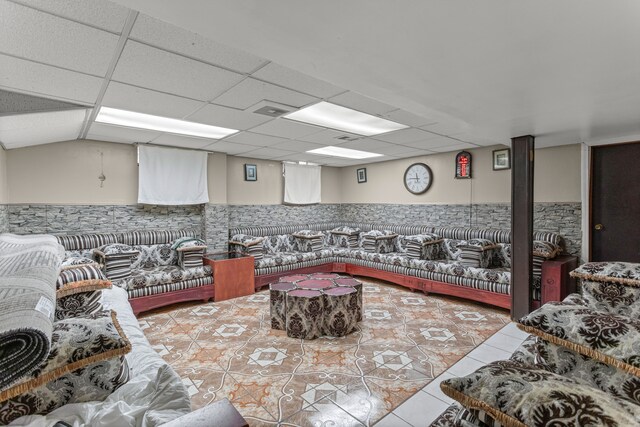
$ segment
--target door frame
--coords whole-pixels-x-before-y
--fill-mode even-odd
[[[623,145],[636,143],[640,143],[640,135],[633,135],[625,137],[620,137],[601,140],[590,141],[586,141],[581,144],[581,179],[582,219],[581,223],[582,227],[582,246],[581,255],[582,261],[587,262],[591,261],[592,257],[592,190],[593,164],[592,147],[608,145]]]

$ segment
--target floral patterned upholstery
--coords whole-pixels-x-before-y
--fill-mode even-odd
[[[570,273],[572,277],[594,281],[618,283],[635,286],[640,286],[640,264],[636,263],[616,262],[590,262],[582,265]]]
[[[445,238],[443,241],[443,245],[442,247],[444,251],[443,255],[446,259],[455,261],[459,261],[462,253],[462,249],[458,246],[463,246],[467,244],[466,240],[451,239]]]
[[[459,401],[472,412],[479,409],[502,424],[516,426],[585,426],[589,425],[610,426],[635,426],[640,418],[640,406],[629,403],[628,401],[590,386],[584,382],[548,371],[543,368],[511,361],[497,361],[480,368],[473,373],[461,378],[454,378],[443,381],[441,387],[445,394]]]
[[[602,282],[587,280],[582,280],[581,285],[581,291],[584,302],[596,310],[625,316],[633,318],[640,318],[640,287],[630,286],[614,282]]]
[[[368,252],[387,253],[396,252],[395,240],[398,235],[392,231],[386,230],[372,230],[361,235],[363,249]]]
[[[265,254],[277,254],[281,252],[292,252],[298,249],[296,247],[297,240],[290,234],[284,234],[282,235],[277,235],[269,236],[264,239],[263,244]]]
[[[134,251],[138,252],[138,255],[132,259],[131,268],[133,269],[146,268],[151,268],[157,266],[177,265],[177,252],[171,248],[171,244],[159,244],[155,245],[138,245],[132,246]]]

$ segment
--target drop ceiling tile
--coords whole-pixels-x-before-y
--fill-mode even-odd
[[[370,114],[375,115],[379,115],[398,109],[392,106],[353,92],[346,92],[346,93],[330,98],[328,101],[336,104]]]
[[[316,133],[299,138],[300,139],[309,142],[326,145],[335,145],[340,144],[346,142],[345,140],[337,139],[339,137],[346,136],[346,137],[358,139],[363,138],[362,136],[345,132],[328,129]]]
[[[460,134],[468,131],[470,127],[466,124],[458,121],[442,121],[430,125],[420,126],[420,128],[431,132],[443,135],[449,135]]]
[[[301,138],[305,136],[320,132],[325,128],[307,125],[284,119],[275,119],[271,121],[256,127],[250,130],[254,132],[284,138]]]
[[[116,67],[112,79],[123,83],[127,83],[146,88],[204,101],[210,100],[239,82],[244,78],[241,74],[235,73],[194,60],[132,41],[128,40]]]
[[[421,149],[415,149],[415,150],[403,153],[404,154],[392,156],[398,159],[401,158],[409,158],[421,156],[425,156],[434,154],[434,152],[429,150]]]
[[[0,54],[0,86],[9,90],[13,90],[51,97],[68,101],[88,103],[93,104],[96,100],[102,85],[103,79],[79,73],[45,65]]]
[[[292,151],[297,153],[301,152],[305,152],[311,150],[319,148],[326,146],[324,145],[317,144],[296,140],[288,140],[288,141],[277,144],[273,146],[275,148]]]
[[[225,139],[225,141],[241,143],[247,145],[252,145],[258,147],[270,147],[282,143],[289,141],[283,138],[279,138],[271,136],[253,133],[244,131],[233,135]]]
[[[0,142],[8,149],[30,146],[77,139],[81,130],[87,113],[87,109],[72,110],[11,115],[0,117]]]
[[[373,138],[378,140],[395,143],[402,144],[410,142],[426,140],[440,137],[439,136],[419,129],[413,128],[409,128],[387,133],[381,135],[373,136]]]
[[[279,157],[285,156],[293,153],[286,150],[277,149],[270,147],[260,148],[249,152],[247,155],[249,157],[261,159],[273,159]]]
[[[206,150],[224,153],[231,155],[238,155],[250,152],[257,149],[259,147],[237,143],[233,142],[229,142],[226,140],[222,140],[205,147]]]
[[[406,142],[401,145],[403,145],[417,149],[426,149],[431,150],[432,148],[461,143],[460,141],[443,136],[435,136],[425,140],[414,141],[410,142]]]
[[[477,148],[477,146],[472,144],[466,143],[455,143],[452,139],[451,144],[439,147],[433,147],[428,149],[435,152],[447,152],[452,151],[465,150],[475,148]]]
[[[113,34],[83,25],[20,5],[4,1],[0,3],[0,14],[3,18],[0,27],[0,52],[69,69],[99,76],[105,75],[116,47],[119,37]]]
[[[97,0],[68,0],[62,1],[40,0],[14,0],[14,2],[66,18],[84,23],[115,33],[120,33],[128,16],[129,9],[109,1]]]
[[[197,138],[189,137],[181,135],[169,134],[166,133],[153,140],[153,144],[156,144],[181,148],[191,148],[202,149],[212,144],[217,140],[202,138]]]
[[[241,130],[249,129],[273,119],[271,117],[263,115],[211,104],[207,105],[192,115],[188,116],[187,120],[218,126]]]
[[[364,139],[345,143],[338,145],[341,147],[387,155],[393,155],[416,150],[414,148],[375,140],[368,138]]]
[[[110,107],[143,113],[175,118],[182,118],[188,115],[203,105],[203,102],[180,97],[164,93],[111,81],[106,91],[102,102],[102,106]]]
[[[436,122],[435,120],[420,116],[406,111],[401,109],[398,109],[382,114],[382,117],[403,124],[413,127],[418,127],[435,124]]]
[[[314,97],[250,78],[248,78],[239,84],[217,98],[213,101],[217,104],[244,110],[263,100],[273,101],[298,108],[319,101],[319,99]]]
[[[217,43],[212,40],[189,31],[143,14],[140,14],[136,20],[131,33],[130,38],[167,50],[243,73],[249,73],[269,61],[262,58],[252,55],[241,50]]]
[[[104,141],[108,141],[130,143],[144,143],[149,142],[159,137],[163,133],[154,131],[117,126],[98,123],[92,123],[87,135],[87,139],[99,139]]]
[[[275,63],[270,63],[251,75],[252,76],[268,82],[276,84],[320,98],[328,98],[346,91],[329,83],[280,65]]]
[[[292,153],[280,157],[274,158],[274,160],[289,161],[303,161],[320,164],[326,164],[331,158],[324,156],[319,156],[313,155],[309,153]]]

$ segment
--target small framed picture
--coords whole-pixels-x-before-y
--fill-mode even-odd
[[[257,165],[253,164],[246,164],[244,165],[245,171],[245,181],[257,181]]]
[[[505,147],[505,149],[493,150],[493,170],[506,170],[511,168],[510,149]]]
[[[357,169],[357,182],[360,183],[366,183],[367,181],[367,177],[366,168],[361,168]]]

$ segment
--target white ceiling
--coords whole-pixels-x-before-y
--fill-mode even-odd
[[[118,4],[102,0],[0,0],[0,89],[93,107],[76,137],[126,143],[148,143],[200,149],[273,160],[305,160],[338,167],[364,162],[305,154],[306,150],[331,144],[384,154],[365,163],[505,143],[513,136],[535,134],[537,146],[551,146],[640,134],[640,25],[640,2],[583,0],[517,2],[498,0],[491,2],[445,2],[430,0],[397,3],[379,0],[304,2],[285,0],[276,3],[253,0],[241,2],[190,0],[116,0]],[[368,138],[254,113],[266,100],[294,110],[324,100],[403,123],[411,128]],[[116,127],[92,122],[100,105],[234,128],[242,132],[218,141]],[[52,142],[48,139],[23,141],[25,145]],[[350,141],[335,138],[344,136],[357,139]]]

